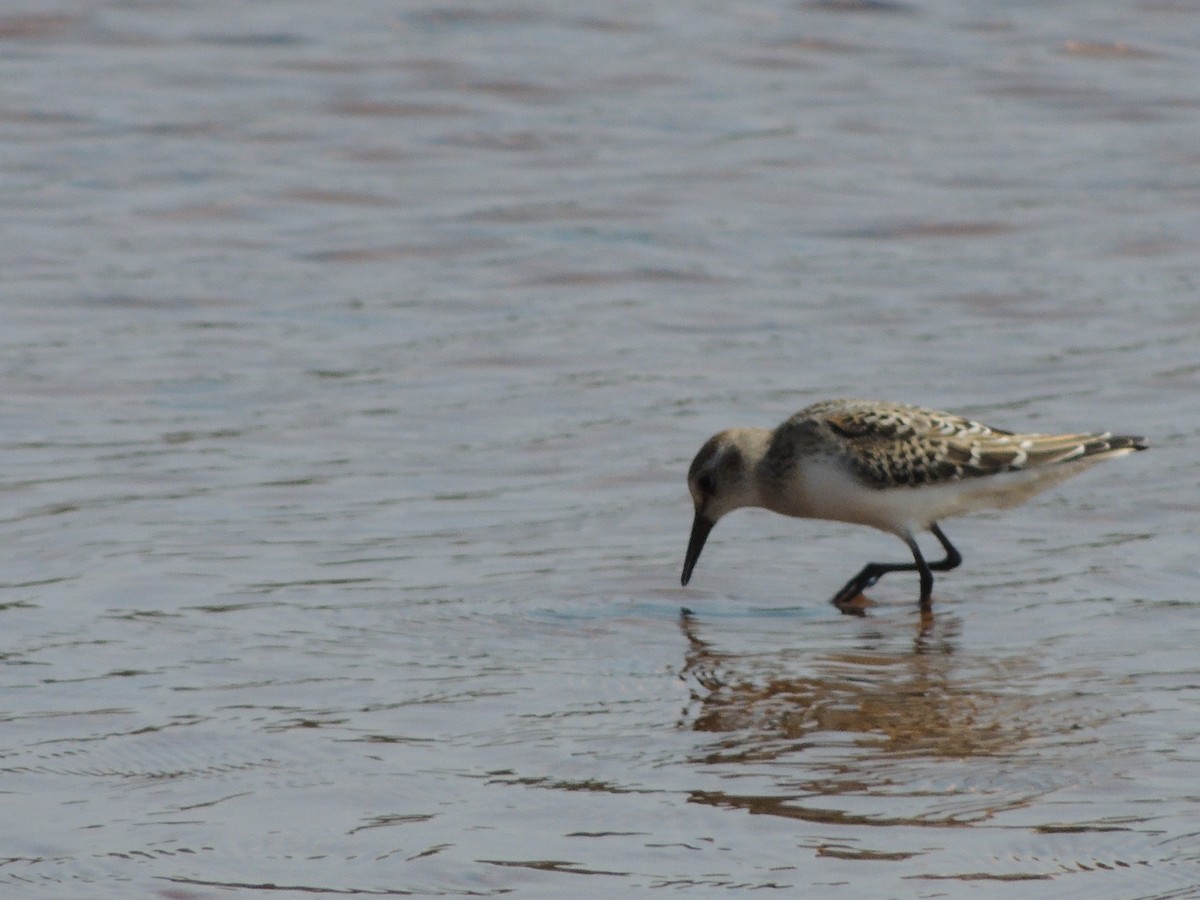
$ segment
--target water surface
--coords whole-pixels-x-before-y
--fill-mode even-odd
[[[5,180],[0,428],[2,885],[25,897],[428,896],[610,896],[759,889],[787,896],[1187,897],[1200,893],[1196,775],[1200,714],[1195,441],[1200,429],[1198,12],[1186,4],[795,3],[369,2],[102,2],[16,5],[0,15]],[[967,563],[937,581],[932,620],[917,615],[915,579],[885,578],[865,619],[841,616],[825,600],[867,560],[903,557],[894,537],[743,511],[716,529],[688,590],[677,587],[691,511],[683,473],[704,438],[729,425],[771,425],[813,400],[842,394],[946,407],[1009,428],[1144,432],[1153,450],[1104,465],[1019,509],[946,524]]]

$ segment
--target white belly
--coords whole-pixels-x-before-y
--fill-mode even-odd
[[[903,535],[926,530],[934,522],[980,509],[1013,507],[1099,460],[1085,459],[1077,462],[1036,469],[969,478],[939,484],[876,489],[862,484],[843,468],[830,461],[814,461],[805,465],[802,473],[772,498],[764,497],[764,506],[782,514],[860,524]]]

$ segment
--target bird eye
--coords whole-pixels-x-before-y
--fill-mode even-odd
[[[709,494],[713,493],[715,486],[714,477],[709,473],[704,473],[697,478],[697,486],[702,493]]]

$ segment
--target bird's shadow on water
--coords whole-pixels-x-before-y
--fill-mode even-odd
[[[1035,761],[1039,754],[1026,752],[1032,743],[1096,723],[1064,697],[1062,707],[1040,682],[1041,668],[1033,656],[990,656],[960,651],[961,619],[951,614],[922,614],[908,627],[891,618],[859,629],[851,639],[812,634],[802,647],[764,650],[761,641],[750,651],[723,650],[719,630],[685,609],[678,620],[685,647],[681,675],[689,686],[690,702],[679,724],[707,737],[690,762],[732,777],[769,775],[765,789],[746,794],[700,789],[691,798],[693,802],[801,819],[849,824],[963,825],[1030,802],[1029,791],[1004,785],[1025,758]],[[905,780],[940,779],[954,760],[971,762],[972,784],[933,789],[937,803],[898,801]],[[837,795],[855,795],[855,813],[838,808]],[[875,810],[862,811],[864,798]]]

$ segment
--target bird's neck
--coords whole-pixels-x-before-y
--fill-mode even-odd
[[[734,428],[730,433],[744,461],[745,475],[744,493],[740,498],[739,506],[766,507],[762,488],[761,464],[767,453],[773,432],[769,429],[761,428]]]

